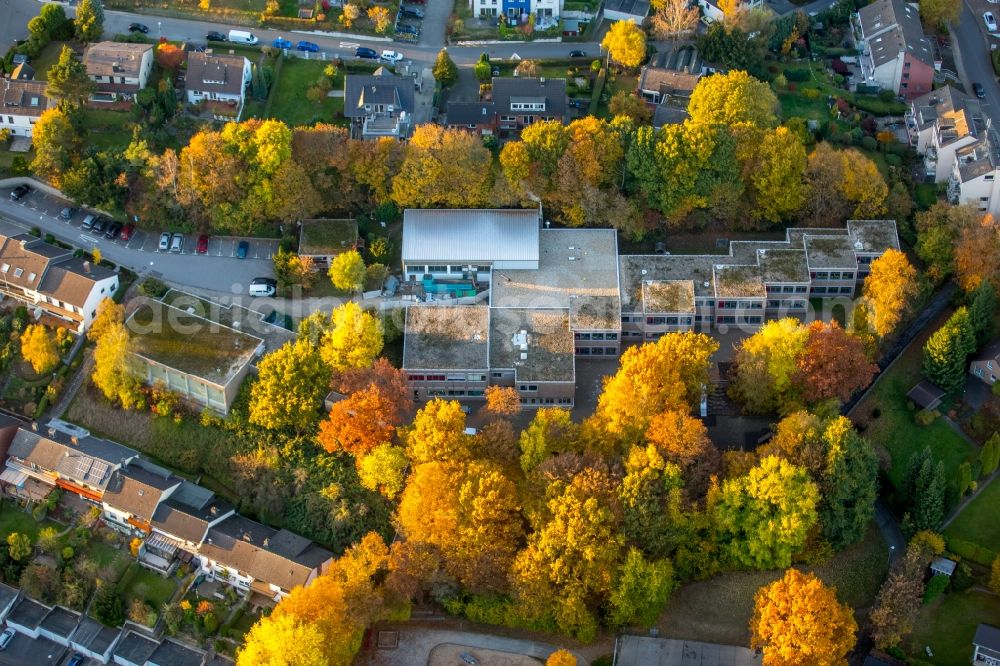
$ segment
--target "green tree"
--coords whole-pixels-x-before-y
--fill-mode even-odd
[[[990,281],[984,279],[970,295],[969,318],[976,337],[977,345],[982,345],[993,337],[994,327],[993,321],[996,313],[997,301],[995,289]]]
[[[364,262],[360,254],[354,249],[337,255],[330,263],[328,274],[334,287],[342,291],[359,292],[363,287],[366,273]]]
[[[903,486],[903,492],[909,511],[904,518],[904,528],[911,532],[918,532],[924,530],[936,531],[944,517],[947,485],[943,462],[936,462],[929,446],[911,456]]]
[[[694,89],[688,107],[691,122],[711,124],[734,125],[745,123],[760,127],[773,127],[777,121],[776,111],[778,107],[777,99],[767,83],[760,81],[743,71],[735,70],[726,74],[702,78]]]
[[[42,6],[39,15],[32,18],[27,23],[30,39],[41,44],[49,42],[53,37],[67,22],[65,11],[61,5],[54,3],[49,3]]]
[[[100,0],[80,0],[76,10],[75,23],[76,38],[83,42],[97,42],[102,38],[104,27],[104,13],[103,6]]]
[[[30,555],[32,551],[32,546],[30,538],[27,534],[12,532],[6,536],[6,542],[8,546],[8,553],[11,559],[20,562]]]
[[[963,462],[959,467],[957,471],[955,484],[957,488],[960,497],[965,495],[969,490],[974,480],[973,476],[971,463],[967,462]]]
[[[957,310],[944,325],[932,334],[924,345],[922,371],[924,376],[944,390],[953,394],[961,392],[964,388],[966,369],[966,357],[976,349],[975,335],[967,309],[963,307]]]
[[[114,584],[100,580],[97,586],[96,593],[92,603],[93,616],[102,623],[110,627],[118,627],[125,621],[122,597],[118,593]]]
[[[557,408],[539,408],[530,424],[521,432],[519,442],[521,452],[520,465],[525,472],[531,471],[552,454],[578,450],[579,446],[579,426],[573,422],[569,410]]]
[[[981,475],[984,477],[993,473],[997,468],[1000,463],[1000,433],[994,432],[987,440],[983,446],[980,453],[980,460],[982,467]]]
[[[446,88],[451,86],[457,81],[458,75],[458,70],[456,65],[448,53],[445,47],[438,54],[432,72],[436,81]]]
[[[611,59],[627,68],[636,68],[646,59],[646,35],[638,25],[629,21],[615,21],[610,27],[601,42],[601,47],[607,50]]]
[[[939,202],[927,210],[917,214],[914,221],[917,237],[915,248],[916,253],[927,265],[927,274],[936,282],[940,282],[955,272],[955,248],[964,229],[977,224],[980,214],[973,205],[954,206],[946,202]]]
[[[822,437],[825,448],[825,464],[818,481],[821,492],[818,513],[824,537],[836,551],[859,541],[864,535],[868,525],[874,515],[876,501],[878,494],[878,461],[872,446],[857,433],[849,419],[840,415],[826,425]]]
[[[962,3],[957,0],[922,0],[919,5],[920,15],[925,25],[932,30],[938,30],[944,28],[949,24],[957,23],[962,7]]]
[[[747,566],[764,569],[790,566],[792,557],[805,544],[809,531],[817,521],[818,490],[806,470],[774,456],[767,456],[745,476],[727,480],[723,483],[715,513],[723,545],[732,561]]]
[[[384,343],[382,323],[370,312],[363,309],[355,302],[348,301],[331,312],[329,325],[324,332],[319,343],[319,352],[322,359],[333,370],[341,372],[350,368],[369,368],[383,348]]]
[[[618,572],[614,586],[609,596],[608,624],[615,627],[635,624],[646,627],[651,626],[656,620],[676,586],[672,565],[669,559],[648,561],[638,549],[631,547],[628,552]]]
[[[803,355],[810,336],[810,330],[793,317],[767,322],[753,335],[742,342],[736,352],[736,373],[728,393],[740,403],[747,412],[757,414],[778,412],[789,413],[800,406],[802,399],[800,393],[802,388],[797,381],[799,374],[799,362]]]
[[[1000,554],[993,561],[991,565],[991,572],[987,587],[995,593],[1000,594]]]
[[[291,428],[301,432],[317,421],[323,398],[329,390],[331,376],[329,367],[325,364],[316,349],[303,340],[287,344],[263,357],[258,365],[258,377],[251,387],[249,422],[270,429]]]
[[[70,47],[64,45],[60,53],[59,59],[49,69],[47,73],[47,95],[59,100],[61,108],[68,111],[82,107],[94,90],[94,85],[87,75],[86,70],[82,62],[78,60]]]

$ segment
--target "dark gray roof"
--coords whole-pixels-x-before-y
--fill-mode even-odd
[[[921,380],[907,393],[907,397],[922,409],[932,409],[940,403],[946,392],[927,380]]]
[[[977,361],[986,361],[997,360],[1000,356],[1000,339],[996,339],[988,343],[979,349],[973,357],[972,360]]]
[[[49,608],[33,600],[24,597],[17,603],[8,616],[8,622],[31,629],[38,627],[43,618],[47,615]]]
[[[208,536],[199,548],[199,553],[229,567],[245,572],[255,579],[276,585],[286,590],[307,583],[312,571],[331,558],[332,554],[309,540],[285,530],[276,530],[241,516],[233,515],[209,530]]]
[[[641,18],[645,18],[649,12],[650,4],[649,0],[605,0],[604,6],[605,12],[609,11],[622,13]]]
[[[394,114],[398,115],[400,110],[412,114],[415,108],[414,99],[415,85],[410,77],[392,75],[382,69],[374,75],[346,75],[345,80],[345,101],[344,116],[351,118],[362,118],[369,114],[364,108],[364,104],[391,104],[395,106]]]
[[[128,631],[114,649],[113,655],[131,664],[143,665],[152,654],[154,653],[158,646],[157,642],[149,638],[143,636],[133,631]]]
[[[11,73],[11,80],[33,80],[35,75],[35,71],[33,67],[26,62],[23,62],[14,67]]]
[[[223,500],[216,499],[207,505],[200,508],[190,506],[172,498],[161,503],[152,517],[151,525],[165,533],[196,544],[201,542],[207,530],[209,523],[222,517],[234,510],[233,506]]]
[[[148,659],[147,666],[199,666],[202,662],[205,654],[200,651],[184,646],[176,642],[169,640],[164,640]]]
[[[93,487],[105,488],[110,480],[113,468],[137,456],[137,451],[113,442],[90,436],[79,437],[74,444],[70,435],[56,429],[39,426],[37,431],[26,428],[20,428],[14,437],[9,450],[9,455],[34,464],[45,470],[52,470],[69,479]]]
[[[234,666],[234,661],[223,655],[216,654],[210,659],[205,662],[205,666]]]
[[[677,124],[681,124],[689,117],[686,108],[681,108],[673,106],[667,103],[662,103],[656,106],[653,117],[652,122],[654,128],[659,128],[666,125]]]
[[[168,474],[164,475],[153,473],[138,465],[131,465],[114,473],[102,499],[109,505],[146,520],[150,520],[165,491],[180,484],[183,480]]]
[[[936,557],[931,565],[931,570],[938,573],[950,576],[954,573],[957,565],[957,561],[942,557]]]
[[[39,626],[55,635],[68,639],[78,625],[80,618],[80,614],[59,606],[54,606],[41,622]]]
[[[185,480],[172,496],[173,500],[201,510],[214,499],[214,493],[207,489],[198,485]]]
[[[973,640],[973,644],[982,647],[995,651],[1000,651],[1000,629],[991,625],[985,624],[979,624],[976,630]]]
[[[925,36],[917,7],[908,4],[903,0],[877,0],[871,4],[860,9],[858,13],[860,18],[864,36],[868,41],[875,67],[897,58],[901,51],[909,52],[913,57],[930,66],[934,67],[934,55],[931,43]]]
[[[19,593],[18,589],[0,582],[0,612],[7,608],[17,597]]]
[[[119,635],[120,630],[107,627],[88,616],[84,616],[72,638],[72,642],[96,654],[104,654]]]
[[[492,103],[488,102],[449,102],[447,106],[447,121],[449,125],[467,125],[490,124],[494,118],[494,107]]]
[[[493,102],[496,113],[503,115],[565,116],[567,111],[566,79],[548,79],[529,77],[495,77],[492,81]],[[545,111],[515,110],[510,110],[512,99],[545,99]]]

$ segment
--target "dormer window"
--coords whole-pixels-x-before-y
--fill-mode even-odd
[[[0,268],[0,272],[1,272],[5,274],[9,271],[10,267],[9,263],[4,263]]]
[[[32,273],[29,273],[28,282],[31,283],[35,281],[36,275],[34,272],[30,272]]]

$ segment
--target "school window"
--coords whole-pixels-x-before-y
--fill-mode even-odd
[[[768,300],[767,303],[767,307],[770,308],[776,308],[780,307],[781,301],[775,300]]]
[[[537,385],[520,385],[518,390],[525,392],[537,392],[538,388]]]
[[[445,381],[445,375],[440,375],[434,374],[436,375],[427,375],[427,380],[430,381]]]
[[[812,290],[814,294],[825,294],[826,292],[826,287],[813,287],[813,289]]]
[[[605,339],[610,341],[614,341],[618,340],[618,334],[616,333],[607,333],[605,337]]]
[[[851,287],[841,287],[840,289],[840,293],[849,295],[853,293],[853,288]]]
[[[796,286],[795,289],[794,293],[806,293],[807,291],[807,287],[805,286]]]
[[[424,380],[424,376],[422,375],[409,375],[408,378],[409,381],[422,381]]]
[[[843,279],[847,280],[851,280],[855,278],[855,277],[854,273],[850,272],[846,272],[842,274]]]
[[[428,267],[427,272],[432,273],[447,273],[447,266],[441,265],[432,265]]]
[[[662,325],[666,322],[664,317],[647,317],[646,321],[647,325]]]

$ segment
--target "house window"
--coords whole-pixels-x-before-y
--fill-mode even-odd
[[[447,266],[441,265],[429,265],[427,271],[429,273],[447,273]]]
[[[408,375],[408,381],[423,381],[424,379],[424,375],[414,375],[410,374],[412,375]]]
[[[503,377],[503,373],[499,372],[493,372],[492,375],[493,378],[501,378]]]
[[[516,121],[516,116],[512,116],[506,115],[505,116],[501,116],[501,121],[506,122],[512,122]]]
[[[984,180],[989,181],[993,181],[994,179],[995,174],[990,173],[992,174],[987,174],[984,178]]]
[[[16,268],[14,272],[14,277],[17,278],[21,277],[23,274],[23,269],[21,268]]]

